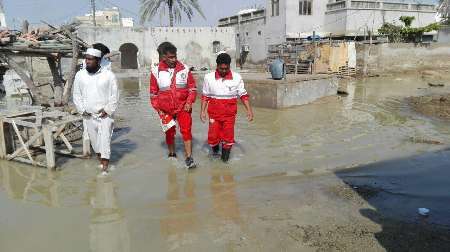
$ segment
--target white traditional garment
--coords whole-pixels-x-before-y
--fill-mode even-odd
[[[97,154],[101,154],[101,158],[110,159],[111,149],[110,147],[114,121],[112,117],[118,106],[119,94],[116,76],[109,70],[101,67],[100,70],[93,74],[89,73],[86,69],[80,70],[75,77],[73,95],[73,100],[77,109],[82,114],[86,112],[91,115],[84,117],[84,122],[85,130],[84,139],[88,137],[94,150]],[[100,118],[100,112],[102,109],[109,115],[104,118]]]

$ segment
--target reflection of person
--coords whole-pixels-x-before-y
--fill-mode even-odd
[[[185,150],[185,162],[187,168],[195,168],[195,164],[192,155],[192,120],[191,116],[192,110],[192,105],[195,101],[196,97],[196,86],[195,81],[188,67],[177,60],[177,48],[170,43],[165,43],[165,46],[159,47],[162,57],[162,59],[158,66],[152,69],[150,84],[150,89],[151,103],[153,107],[158,113],[162,117],[169,115],[177,120],[183,138]],[[166,141],[169,152],[169,158],[176,158],[175,145],[175,139],[176,129],[173,127],[166,131]]]
[[[192,235],[198,224],[198,219],[196,206],[194,178],[192,173],[187,173],[184,188],[180,188],[177,177],[176,168],[169,170],[168,177],[167,209],[166,211],[167,216],[161,219],[160,226],[162,235],[164,235],[169,243],[172,249],[174,249],[178,246],[185,245],[192,242],[189,236]]]
[[[237,99],[240,98],[246,108],[248,121],[253,121],[253,113],[249,101],[249,97],[245,89],[242,77],[237,73],[230,70],[231,58],[227,53],[223,53],[218,56],[216,61],[217,67],[216,71],[205,75],[204,80],[201,113],[201,118],[202,122],[206,122],[208,114],[209,118],[208,143],[212,148],[213,152],[216,156],[220,149],[220,143],[222,143],[222,154],[221,158],[224,162],[228,162],[232,146],[235,142],[234,135],[234,129],[237,110]]]
[[[91,199],[92,210],[90,224],[90,247],[92,252],[126,252],[130,251],[130,239],[126,221],[118,205],[116,193],[114,189],[114,182],[108,178],[106,179],[97,180],[95,186],[95,193]]]
[[[226,169],[227,170],[213,170],[211,178],[211,190],[213,197],[213,207],[215,215],[223,221],[231,221],[235,224],[240,224],[240,213],[239,206],[235,190],[236,184],[234,180],[234,177],[230,170]]]
[[[83,115],[86,128],[92,146],[100,161],[102,168],[102,174],[107,175],[111,151],[111,140],[113,129],[113,125],[114,121],[112,117],[118,106],[119,94],[117,80],[114,74],[109,70],[100,66],[101,53],[98,49],[89,48],[86,53],[86,69],[80,70],[76,75],[74,83],[73,98],[74,103],[79,113]]]

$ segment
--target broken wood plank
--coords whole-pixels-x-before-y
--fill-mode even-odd
[[[26,153],[28,157],[31,162],[35,162],[34,161],[32,157],[31,154],[28,149],[24,142],[19,130],[16,124],[13,119],[12,124],[12,125],[22,147]]]
[[[13,160],[16,161],[27,164],[35,166],[44,167],[44,168],[48,166],[47,165],[40,162],[35,161],[31,162],[31,161],[25,158],[17,157]]]
[[[52,169],[55,168],[56,164],[55,155],[55,148],[53,139],[53,135],[52,130],[48,127],[43,127],[43,131],[45,147],[46,157],[47,163],[47,167],[48,169]]]
[[[72,55],[73,55],[71,68],[68,80],[64,88],[63,97],[63,103],[64,105],[68,104],[70,97],[72,94],[72,89],[74,82],[75,76],[78,70],[78,66],[79,46],[77,38],[74,34],[71,33],[70,36],[72,40],[73,49]]]
[[[7,155],[7,160],[11,160],[13,159],[20,154],[21,154],[22,151],[26,151],[28,156],[28,153],[30,153],[28,148],[41,137],[42,133],[43,132],[38,132],[30,138],[27,142],[13,153],[11,155]]]

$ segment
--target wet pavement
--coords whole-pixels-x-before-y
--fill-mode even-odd
[[[450,92],[448,86],[439,90],[427,88],[427,83],[414,76],[367,79],[348,83],[349,95],[344,97],[330,97],[305,106],[281,110],[255,108],[255,122],[247,123],[242,106],[236,126],[237,143],[233,150],[231,161],[227,166],[210,157],[206,141],[207,126],[199,121],[199,103],[194,108],[194,156],[200,167],[190,173],[183,169],[183,160],[167,161],[163,137],[156,115],[149,106],[147,80],[129,79],[121,80],[121,102],[116,121],[117,127],[113,139],[113,162],[116,169],[109,178],[98,178],[95,160],[59,160],[60,170],[52,172],[9,162],[0,162],[0,251],[211,251],[283,251],[327,249],[339,248],[351,251],[363,246],[375,251],[392,249],[375,235],[384,226],[363,213],[361,209],[371,209],[386,217],[413,223],[424,221],[415,217],[416,206],[440,208],[427,222],[448,228],[448,209],[435,202],[449,201],[443,190],[435,186],[430,190],[420,190],[434,184],[444,185],[445,180],[436,175],[448,166],[448,160],[445,150],[450,143],[450,131],[446,122],[430,119],[413,113],[404,101],[404,97],[424,95],[435,92]],[[371,198],[356,189],[366,187],[375,192],[384,192]],[[340,237],[327,237],[318,231],[326,226],[323,232],[342,233]],[[429,168],[435,176],[428,177],[428,163],[432,162],[437,164]],[[178,139],[178,156],[182,156],[181,139]],[[358,166],[358,170],[341,170]],[[392,206],[400,203],[402,208]]]

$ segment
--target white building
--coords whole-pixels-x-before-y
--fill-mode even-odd
[[[422,0],[422,4],[415,0],[289,0],[266,0],[266,8],[243,13],[233,16],[220,19],[218,26],[223,27],[235,27],[237,34],[237,43],[242,51],[242,45],[248,46],[249,50],[247,62],[256,64],[260,63],[266,58],[268,45],[279,44],[290,40],[312,36],[313,32],[322,37],[345,37],[349,38],[362,37],[370,33],[377,36],[377,31],[384,23],[388,22],[400,24],[399,17],[404,16],[415,16],[412,27],[424,26],[435,22],[436,6],[433,0]]]
[[[134,27],[134,22],[133,18],[122,18],[120,10],[116,7],[112,7],[114,8],[97,11],[96,10],[95,15],[96,25],[100,27]],[[84,25],[90,26],[93,25],[93,13],[88,13],[83,16],[74,17],[76,18],[74,19]]]

